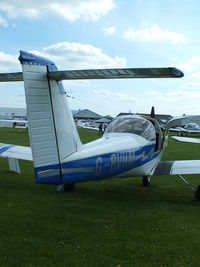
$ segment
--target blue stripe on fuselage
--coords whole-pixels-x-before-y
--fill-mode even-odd
[[[61,183],[61,179],[60,174],[58,175],[54,175],[54,174],[50,176],[45,176],[41,177],[43,178],[39,177],[39,173],[43,171],[47,171],[51,172],[52,170],[52,174],[55,170],[59,170],[60,169],[60,165],[59,164],[55,164],[53,165],[38,167],[34,168],[35,174],[36,183],[49,184],[53,184],[57,185]]]
[[[62,182],[63,184],[67,183],[83,181],[102,179],[109,177],[115,176],[126,172],[130,170],[141,166],[145,164],[158,156],[159,152],[155,152],[155,144],[144,146],[131,149],[124,150],[117,152],[109,153],[86,158],[63,163],[61,164],[62,172]],[[36,179],[38,183],[43,183],[56,184],[58,180],[55,176],[50,176],[38,178],[37,172],[43,170],[54,170],[60,168],[56,165],[52,166],[47,166],[35,168]]]
[[[132,149],[125,150],[117,152],[105,154],[83,159],[75,160],[76,161],[67,162],[62,164],[63,178],[63,183],[80,181],[101,179],[121,174],[130,170],[141,166],[158,156],[158,152],[155,154],[155,145],[154,144]],[[85,168],[85,172],[81,171],[79,172],[79,168]],[[67,170],[73,170],[70,172]],[[93,171],[90,170],[93,168]]]

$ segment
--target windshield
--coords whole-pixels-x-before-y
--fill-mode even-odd
[[[143,137],[149,141],[155,141],[156,137],[155,128],[151,122],[143,118],[139,117],[140,118],[118,118],[112,121],[108,126],[106,130],[106,133],[130,133],[138,135]]]

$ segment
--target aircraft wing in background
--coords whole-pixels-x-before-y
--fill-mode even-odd
[[[177,161],[163,161],[159,162],[155,169],[153,170],[152,175],[173,175],[192,174],[199,174],[200,172],[200,160],[179,160]]]
[[[198,138],[183,137],[176,136],[172,136],[171,138],[178,141],[183,142],[196,143],[200,143],[200,139]]]

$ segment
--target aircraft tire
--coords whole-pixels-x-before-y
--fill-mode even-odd
[[[73,191],[75,188],[75,184],[73,183],[67,183],[69,184],[65,184],[64,187],[64,191],[67,192]]]
[[[199,202],[200,200],[200,184],[197,188],[196,192],[195,193],[195,197]]]
[[[150,176],[143,176],[143,181],[142,185],[145,186],[145,187],[150,185]]]

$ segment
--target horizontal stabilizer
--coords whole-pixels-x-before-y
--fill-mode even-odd
[[[69,80],[90,79],[111,79],[132,78],[180,78],[184,76],[184,74],[179,70],[175,68],[120,68],[116,69],[98,69],[82,70],[78,70],[56,71],[51,71],[48,73],[48,77],[55,80]]]
[[[6,144],[0,143],[0,157],[5,157],[17,159],[27,160],[32,161],[32,152],[30,147],[20,146]]]
[[[23,77],[22,72],[16,72],[14,73],[0,73],[0,82],[14,82],[23,81]]]
[[[200,143],[200,139],[198,138],[192,138],[184,137],[172,136],[171,138],[175,139],[175,140],[183,142],[196,143]]]
[[[200,160],[182,160],[178,161],[163,161],[159,162],[153,173],[150,175],[172,175],[191,174],[199,174],[200,172]]]
[[[81,70],[51,71],[47,74],[49,78],[57,81],[62,80],[70,80],[91,79],[113,79],[136,78],[180,78],[185,75],[179,70],[175,68],[119,68],[117,69],[97,69]],[[12,82],[23,81],[23,77],[22,72],[16,72],[14,73],[0,73],[0,82]]]

